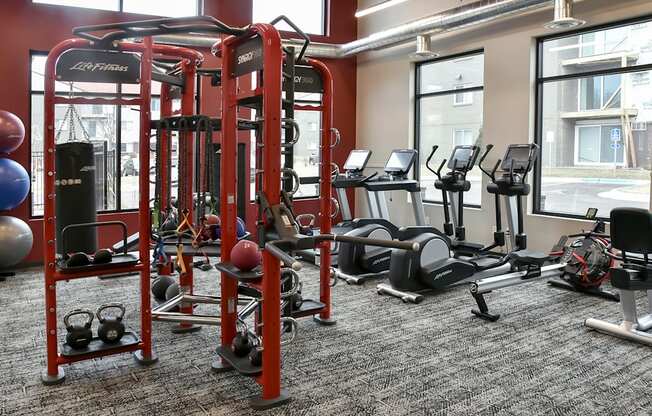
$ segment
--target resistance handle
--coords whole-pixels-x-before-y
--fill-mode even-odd
[[[420,247],[418,243],[410,241],[403,241],[385,240],[360,237],[355,237],[343,235],[333,235],[333,241],[345,242],[357,244],[361,244],[371,246],[391,248],[412,251],[418,251]]]
[[[265,243],[265,250],[277,258],[287,266],[291,267],[293,270],[297,271],[301,270],[302,266],[301,262],[300,262],[277,246],[275,241]]]

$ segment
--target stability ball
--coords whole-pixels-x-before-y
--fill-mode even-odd
[[[245,236],[246,232],[246,226],[244,220],[243,220],[239,217],[237,217],[236,228],[236,233],[238,238],[241,238]]]
[[[0,211],[5,210],[10,210],[16,207],[22,203],[28,195],[30,187],[30,178],[26,170],[18,163],[10,159],[4,158],[0,158]]]
[[[0,109],[0,153],[8,154],[16,150],[23,142],[25,134],[25,129],[21,119],[12,113]]]
[[[231,261],[235,267],[244,272],[250,271],[259,265],[262,260],[262,256],[258,248],[257,244],[248,240],[241,240],[235,245],[231,251]]]
[[[0,269],[7,269],[21,262],[30,252],[33,244],[33,237],[32,232],[28,225],[20,219],[9,216],[0,216]]]

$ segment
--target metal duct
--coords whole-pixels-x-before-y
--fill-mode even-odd
[[[415,40],[416,36],[438,34],[455,31],[496,21],[508,17],[550,7],[553,5],[553,0],[481,0],[473,3],[455,8],[411,22],[378,32],[357,40],[343,44],[311,43],[307,51],[307,55],[315,57],[332,58],[346,58],[360,53],[398,45]],[[208,48],[217,41],[217,38],[202,36],[169,35],[155,37],[156,42],[185,46],[204,47]],[[302,41],[296,40],[284,40],[283,45],[300,47]]]

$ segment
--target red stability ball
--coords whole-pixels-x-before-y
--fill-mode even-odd
[[[23,142],[25,134],[25,129],[23,123],[20,118],[15,115],[14,114],[4,110],[0,110],[0,153],[7,154],[14,152]]]
[[[244,272],[250,271],[260,265],[262,258],[260,251],[256,243],[246,240],[241,240],[235,245],[231,251],[231,263],[239,269]]]

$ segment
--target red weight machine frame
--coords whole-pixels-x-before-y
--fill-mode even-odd
[[[63,53],[72,49],[94,49],[94,43],[86,39],[70,39],[57,44],[48,55],[45,71],[44,104],[45,157],[44,166],[44,183],[45,195],[44,208],[45,312],[46,322],[47,368],[43,371],[42,380],[45,384],[57,384],[64,380],[66,372],[59,366],[83,360],[133,351],[137,361],[143,364],[151,364],[157,361],[151,342],[151,316],[149,239],[151,224],[149,202],[149,176],[152,62],[154,57],[180,59],[188,80],[182,101],[182,113],[192,114],[194,103],[194,68],[203,61],[203,55],[195,50],[171,46],[154,44],[151,37],[146,36],[141,43],[123,41],[115,42],[114,49],[121,52],[132,52],[140,54],[140,97],[133,99],[113,99],[57,96],[55,92],[56,62]],[[55,108],[56,104],[85,104],[138,106],[140,110],[139,181],[140,196],[139,201],[139,261],[135,266],[115,267],[107,266],[90,271],[67,273],[61,273],[57,268],[55,233],[56,226],[55,209],[56,196],[55,191]],[[140,277],[141,338],[137,344],[98,351],[92,351],[72,357],[63,356],[58,351],[56,286],[58,282],[87,277],[138,272]],[[171,108],[164,102],[169,101],[169,88],[163,83],[162,98],[162,108]]]
[[[63,381],[65,374],[60,366],[77,361],[132,351],[139,362],[149,364],[157,360],[151,342],[150,238],[151,223],[149,201],[149,169],[151,122],[150,110],[153,57],[181,59],[180,70],[186,82],[182,100],[181,115],[193,115],[195,69],[204,57],[198,52],[190,49],[153,44],[151,36],[157,29],[145,28],[142,44],[108,38],[113,43],[112,50],[140,53],[140,97],[135,99],[69,98],[55,95],[56,61],[63,53],[71,49],[93,49],[107,42],[93,42],[90,38],[66,40],[55,46],[47,58],[45,79],[45,211],[44,215],[47,366],[42,375],[43,383],[54,384]],[[139,263],[129,267],[107,267],[87,272],[62,273],[57,269],[55,241],[55,104],[93,104],[140,106],[139,186],[141,190],[139,202]],[[218,25],[218,30],[231,30],[233,34],[214,47],[222,59],[221,84],[222,91],[220,199],[222,262],[229,262],[231,250],[236,243],[238,110],[241,100],[261,99],[261,120],[258,127],[263,147],[256,147],[257,159],[262,160],[264,175],[256,175],[256,188],[262,180],[262,192],[270,205],[281,204],[281,146],[284,54],[279,33],[271,24],[255,24],[241,30],[229,28],[209,17],[199,17],[200,21]],[[141,340],[135,345],[78,355],[72,358],[58,354],[56,297],[56,285],[58,281],[136,271],[140,274]],[[261,398],[252,401],[253,407],[266,408],[284,403],[288,398],[281,388],[281,262],[266,249],[263,253],[262,277],[252,284],[261,294],[261,311],[258,319],[263,351],[262,368],[255,379],[262,387]],[[311,58],[306,61],[321,76],[323,85],[322,105],[311,109],[322,111],[322,127],[320,145],[320,211],[318,216],[322,234],[331,233],[331,209],[332,115],[333,83],[331,73],[324,64]],[[256,70],[263,85],[250,90],[237,84],[239,76],[234,72],[236,47],[256,37],[262,40],[262,66]],[[221,277],[221,348],[229,348],[237,330],[238,280],[222,272]],[[330,284],[331,276],[331,241],[319,241],[318,246],[321,252],[320,275],[320,300],[324,305],[315,320],[323,324],[332,324]],[[161,91],[161,117],[171,116],[170,85],[163,83]],[[171,156],[164,151],[162,157],[162,192],[167,193],[167,159]],[[223,358],[212,365],[215,370],[231,369],[231,365]],[[180,285],[192,288],[192,272],[180,277]],[[187,153],[178,156],[192,162],[194,147],[189,144]],[[167,31],[170,20],[149,21]],[[193,196],[191,192],[178,198],[186,198],[186,207],[192,207]],[[161,137],[163,145],[171,139],[166,131]],[[178,139],[182,140],[193,133],[181,132]],[[94,29],[113,29],[115,25],[100,26]],[[124,32],[137,32],[133,25]],[[192,189],[192,178],[182,178],[189,181]],[[191,18],[176,20],[182,23]]]
[[[236,37],[232,36],[212,47],[222,59],[222,104],[221,181],[220,188],[222,239],[222,262],[229,262],[231,250],[236,242],[236,191],[237,113],[240,100],[260,96],[262,101],[261,123],[263,147],[256,147],[256,152],[262,152],[262,189],[270,206],[281,203],[281,134],[283,61],[284,57],[279,33],[273,26],[266,24],[254,24],[244,35]],[[257,287],[262,294],[262,312],[260,320],[262,324],[262,372],[255,378],[262,388],[261,398],[252,400],[252,406],[261,409],[272,407],[283,403],[290,398],[281,388],[281,311],[280,260],[265,249],[264,253],[261,283],[249,285]],[[331,144],[333,83],[330,72],[324,63],[308,58],[307,63],[321,75],[324,89],[321,106],[311,108],[322,111],[320,190],[320,217],[321,233],[331,233],[331,174],[332,148]],[[237,84],[239,76],[234,75],[235,47],[256,36],[262,37],[263,47],[263,71],[258,72],[258,80],[262,79],[262,85],[252,90]],[[222,272],[221,281],[221,348],[228,348],[236,334],[238,294],[238,280]],[[321,257],[320,272],[320,301],[325,305],[316,321],[331,322],[331,305],[330,284],[331,274],[330,241],[320,242]],[[219,371],[231,368],[231,364],[223,358],[212,366]],[[257,190],[261,176],[256,174],[256,186]]]

